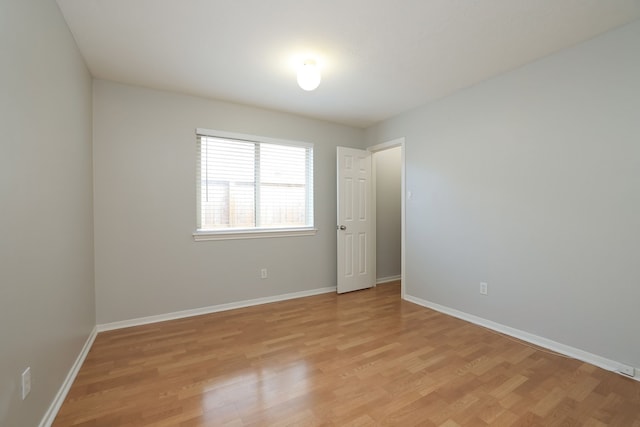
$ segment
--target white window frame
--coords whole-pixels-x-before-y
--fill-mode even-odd
[[[196,229],[193,234],[194,241],[226,240],[264,238],[307,236],[314,235],[318,232],[315,226],[315,212],[311,212],[313,220],[313,225],[304,227],[278,228],[256,228],[223,230],[210,230]],[[236,140],[261,143],[268,143],[282,145],[288,145],[300,147],[309,147],[313,148],[313,144],[304,142],[272,138],[260,136],[206,129],[196,128],[196,136],[206,136],[224,139]],[[197,192],[196,223],[200,214],[199,192]],[[313,205],[312,209],[315,210],[315,200],[311,200]],[[199,161],[200,154],[196,153],[197,161]],[[200,178],[198,175],[196,178],[199,183]],[[315,199],[315,195],[311,196]]]

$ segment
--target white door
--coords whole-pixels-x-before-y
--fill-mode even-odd
[[[375,283],[375,245],[372,216],[371,159],[371,153],[365,150],[337,147],[337,268],[338,272],[337,285],[337,292],[342,293],[372,287]]]

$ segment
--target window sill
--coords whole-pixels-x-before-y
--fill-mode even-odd
[[[313,228],[296,228],[294,229],[268,229],[246,230],[213,231],[205,230],[200,230],[193,233],[193,237],[195,241],[228,240],[244,239],[267,238],[288,237],[309,236],[317,234],[317,229]]]

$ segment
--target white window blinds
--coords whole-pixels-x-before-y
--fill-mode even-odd
[[[217,231],[268,229],[292,229],[313,227],[313,147],[309,145],[294,145],[197,134],[197,144],[198,160],[197,165],[198,223],[198,231]]]

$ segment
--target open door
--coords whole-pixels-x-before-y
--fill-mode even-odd
[[[337,147],[337,292],[342,293],[371,287],[375,285],[375,250],[374,225],[372,216],[371,153],[365,150],[342,147]]]

